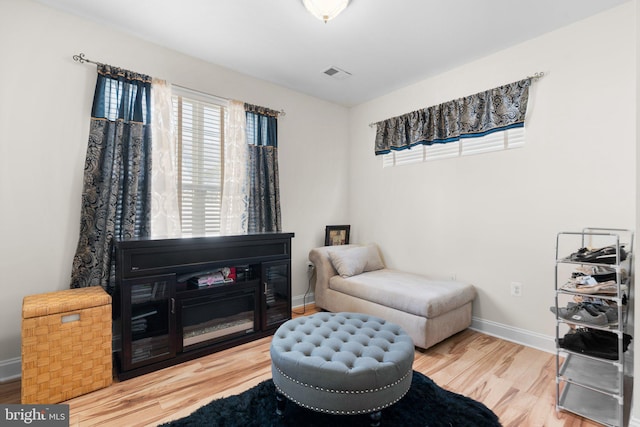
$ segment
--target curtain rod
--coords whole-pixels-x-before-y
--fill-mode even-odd
[[[532,76],[528,76],[525,78],[530,79],[533,81],[537,81],[545,75],[544,72],[537,72]],[[376,126],[376,124],[385,120],[382,120],[378,122],[370,122],[368,126],[372,128]]]
[[[105,65],[105,64],[91,60],[85,57],[85,53],[80,53],[73,56],[73,60],[81,64],[88,63],[99,65]],[[196,92],[207,96],[211,96],[227,101],[231,100],[228,98],[221,97],[192,89],[177,85],[173,85],[184,89]],[[282,109],[276,110],[279,116],[286,116],[286,112]]]

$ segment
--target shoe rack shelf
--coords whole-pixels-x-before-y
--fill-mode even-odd
[[[555,308],[551,309],[556,315],[556,409],[574,413],[607,426],[623,426],[628,415],[632,383],[625,359],[626,349],[624,337],[627,333],[627,314],[628,298],[632,288],[633,268],[633,231],[624,229],[586,228],[579,232],[562,232],[557,234],[555,276]],[[605,334],[613,344],[614,351],[610,353],[600,349],[568,348],[562,344],[567,342],[567,337],[574,338],[579,336],[574,334]],[[607,280],[597,281],[589,276],[588,271],[597,273],[593,277],[609,275]]]

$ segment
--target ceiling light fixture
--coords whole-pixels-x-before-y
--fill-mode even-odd
[[[319,19],[323,20],[326,23],[340,14],[349,4],[350,0],[302,0],[305,7],[310,13]]]

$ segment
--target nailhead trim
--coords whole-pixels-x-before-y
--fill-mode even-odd
[[[276,385],[277,390],[288,399],[293,402],[302,407],[319,412],[336,415],[351,415],[366,414],[376,412],[388,407],[396,403],[404,397],[408,391],[406,391],[396,399],[391,402],[370,409],[354,410],[332,410],[316,407],[302,403],[285,392],[278,386]],[[320,388],[319,387],[309,386],[310,387],[322,391],[341,393],[361,394],[369,391],[333,391]],[[386,386],[375,390],[382,390],[391,386]],[[402,379],[393,384],[394,385],[401,381],[408,375],[405,375]],[[308,386],[306,384],[300,383],[294,380],[296,382],[304,386]]]
[[[404,380],[408,375],[412,373],[412,369],[410,369],[404,376],[392,383],[375,389],[355,390],[341,390],[329,389],[301,382],[283,372],[279,367],[276,367],[278,371],[282,376],[291,381],[299,385],[319,391],[331,393],[346,394],[356,394],[373,393],[387,389],[395,386]]]

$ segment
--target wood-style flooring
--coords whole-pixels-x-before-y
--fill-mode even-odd
[[[555,409],[555,356],[550,354],[470,330],[466,330],[427,350],[416,350],[414,369],[428,376],[442,387],[482,402],[496,413],[504,427],[547,426],[585,427],[601,425],[566,412],[557,413]],[[109,387],[70,400],[70,426],[152,426],[186,416],[214,399],[237,394],[271,377],[269,352],[270,336],[262,339],[162,370],[121,382],[115,382]],[[20,403],[20,381],[0,383],[0,403]]]

